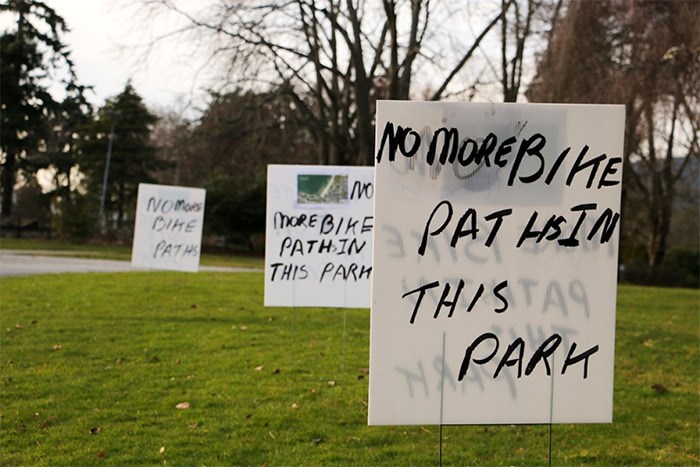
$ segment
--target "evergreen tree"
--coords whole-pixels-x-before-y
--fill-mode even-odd
[[[38,0],[6,0],[0,4],[0,12],[15,15],[14,30],[4,31],[0,37],[0,76],[2,92],[0,99],[1,114],[0,131],[0,148],[2,152],[2,216],[6,218],[12,215],[14,189],[19,177],[27,180],[32,179],[40,168],[53,168],[55,173],[68,174],[68,177],[57,177],[61,185],[70,188],[70,172],[75,163],[75,123],[91,111],[83,95],[86,87],[78,85],[69,51],[63,43],[63,36],[68,30],[64,20],[54,10]],[[48,91],[51,85],[62,87],[65,95],[63,102],[58,100]]]
[[[123,91],[115,97],[108,100],[98,112],[96,117],[87,130],[87,138],[82,145],[81,171],[87,175],[87,187],[94,195],[105,189],[104,214],[110,228],[121,229],[132,216],[139,183],[152,183],[157,181],[155,174],[171,166],[169,162],[159,159],[157,149],[151,142],[151,132],[157,119],[147,108],[130,83],[127,83]],[[102,186],[108,151],[110,156],[106,186]],[[111,152],[108,149],[111,137]]]

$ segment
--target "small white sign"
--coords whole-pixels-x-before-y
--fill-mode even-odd
[[[135,226],[132,250],[132,268],[155,269],[197,272],[199,267],[206,190],[202,189],[149,184],[139,184]]]
[[[494,424],[612,422],[616,287],[624,122],[624,106],[432,103],[381,101],[377,109],[375,217],[370,352],[369,424]]]
[[[370,293],[372,236],[373,225],[372,202],[374,194],[373,167],[268,165],[265,279],[265,306],[294,306],[356,308],[369,308]]]

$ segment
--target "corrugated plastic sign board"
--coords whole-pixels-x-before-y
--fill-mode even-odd
[[[192,272],[197,272],[199,268],[206,191],[204,189],[139,183],[131,265],[135,268]]]
[[[369,308],[370,294],[373,216],[372,211],[374,169],[369,167],[311,166],[291,165],[268,165],[265,277],[265,306],[360,308]]]
[[[487,424],[612,422],[616,288],[624,119],[624,106],[443,103],[380,101],[377,110],[375,216],[370,351],[369,424]]]

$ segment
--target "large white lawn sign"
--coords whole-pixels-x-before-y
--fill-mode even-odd
[[[624,117],[623,106],[482,104],[380,102],[377,110],[375,216],[371,323],[369,424],[491,424],[612,422],[616,286]]]
[[[265,306],[301,306],[355,308],[369,308],[373,219],[372,208],[374,168],[368,167],[269,165],[268,170],[265,280]]]
[[[136,268],[173,270],[197,272],[199,267],[200,254],[206,190],[202,189],[148,184],[139,184],[135,227],[132,251],[132,266]]]

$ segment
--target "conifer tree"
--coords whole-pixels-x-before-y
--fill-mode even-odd
[[[2,166],[2,217],[6,218],[12,215],[14,190],[19,179],[31,180],[39,169],[53,167],[57,173],[68,174],[68,181],[63,177],[56,178],[70,189],[70,172],[75,162],[75,145],[76,133],[73,129],[79,120],[89,114],[90,108],[84,98],[85,87],[78,84],[70,52],[64,43],[63,37],[68,31],[67,25],[61,16],[40,0],[5,0],[0,5],[0,14],[14,16],[13,26],[0,34],[0,76],[2,92],[0,99],[1,114],[0,131],[0,143]],[[57,99],[48,89],[52,87],[62,89],[63,99]]]
[[[122,228],[132,216],[139,183],[154,183],[158,172],[170,167],[170,163],[159,158],[156,146],[152,144],[151,133],[158,118],[149,111],[131,84],[127,83],[123,91],[115,97],[110,99],[98,110],[97,115],[87,130],[87,137],[81,147],[82,154],[80,165],[81,171],[87,175],[87,188],[94,195],[101,192],[103,188],[103,182],[110,138],[112,138],[105,196],[104,212],[109,227]]]

